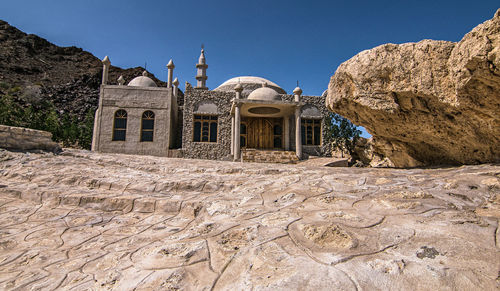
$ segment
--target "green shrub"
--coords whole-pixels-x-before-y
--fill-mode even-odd
[[[327,119],[328,125],[328,130],[327,134],[331,141],[332,150],[340,150],[342,154],[349,153],[352,157],[355,145],[360,136],[361,132],[356,126],[347,119],[339,115],[331,112]]]
[[[35,129],[44,130],[52,133],[54,141],[61,143],[64,147],[80,147],[90,150],[93,130],[94,114],[93,110],[88,111],[83,121],[79,122],[77,116],[67,113],[58,113],[54,105],[50,102],[44,101],[24,107],[17,103],[12,96],[8,95],[0,95],[0,124],[11,126],[25,127]]]

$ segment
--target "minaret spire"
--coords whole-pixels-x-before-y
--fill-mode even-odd
[[[209,67],[207,66],[204,51],[204,47],[202,43],[201,49],[201,53],[197,65],[196,63],[197,73],[196,78],[197,82],[197,86],[194,88],[199,89],[204,89],[204,90],[208,89],[206,86],[206,82],[207,78],[206,73],[206,69]]]
[[[172,88],[173,71],[175,67],[175,66],[172,59],[171,58],[166,67],[167,67],[168,71],[168,75],[167,88]]]

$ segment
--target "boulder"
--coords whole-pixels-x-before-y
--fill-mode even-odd
[[[52,141],[52,135],[50,132],[26,128],[0,125],[0,148],[12,150],[27,151],[37,150],[48,151],[56,153],[62,152],[60,146],[56,143]]]
[[[500,8],[492,19],[480,24],[456,43],[445,41],[423,40],[417,43],[393,44],[386,44],[362,52],[340,65],[329,84],[326,104],[329,109],[348,118],[354,123],[365,127],[373,137],[372,148],[374,154],[389,159],[384,166],[408,167],[452,164],[474,164],[500,161]]]

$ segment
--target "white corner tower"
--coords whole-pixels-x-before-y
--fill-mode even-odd
[[[108,56],[104,56],[106,57],[102,60],[103,68],[102,81],[102,85],[106,85],[108,81],[108,74],[111,62],[110,61]]]
[[[168,77],[167,86],[168,88],[172,88],[173,71],[175,67],[175,66],[172,59],[170,59],[170,60],[166,66],[168,70]]]
[[[206,86],[206,82],[207,78],[206,73],[208,66],[206,63],[205,55],[204,54],[204,50],[203,45],[201,51],[201,52],[198,63],[196,64],[197,72],[196,78],[197,82],[197,86],[194,88],[199,89],[208,89]]]

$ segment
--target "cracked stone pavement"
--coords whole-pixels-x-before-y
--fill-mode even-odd
[[[484,165],[429,169],[330,168],[295,165],[241,163],[105,154],[67,149],[62,154],[10,152],[0,149],[0,289],[7,290],[247,290],[331,289],[347,290],[498,290],[500,286],[499,224],[500,212],[500,165]]]

